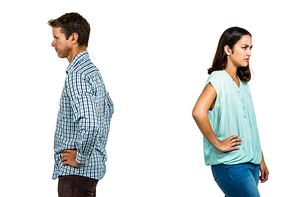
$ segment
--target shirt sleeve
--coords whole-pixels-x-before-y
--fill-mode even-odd
[[[214,108],[218,107],[220,104],[222,100],[223,96],[222,92],[223,86],[222,88],[223,83],[221,79],[221,75],[222,73],[218,71],[219,72],[213,72],[209,77],[205,85],[205,88],[210,82],[211,84],[215,90],[217,95],[216,98],[215,106]]]
[[[73,117],[78,126],[78,137],[77,141],[75,145],[77,150],[76,162],[80,164],[84,164],[84,163],[88,162],[96,144],[100,129],[100,122],[98,114],[98,105],[102,99],[100,96],[102,94],[96,94],[99,96],[95,96],[92,91],[92,87],[91,83],[84,78],[81,74],[73,73],[68,79],[68,89],[71,100],[71,106],[73,110],[74,117]]]

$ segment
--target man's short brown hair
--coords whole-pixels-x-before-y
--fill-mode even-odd
[[[88,46],[88,42],[90,33],[90,26],[86,19],[81,16],[80,14],[71,12],[73,13],[67,13],[63,15],[56,19],[52,19],[48,21],[48,24],[52,27],[62,27],[61,32],[65,34],[66,38],[67,39],[74,33],[78,34],[78,41],[79,46]]]

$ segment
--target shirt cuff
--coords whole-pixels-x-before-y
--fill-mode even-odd
[[[76,158],[76,162],[79,164],[83,164],[88,163],[89,159],[88,157],[78,152],[77,153]]]

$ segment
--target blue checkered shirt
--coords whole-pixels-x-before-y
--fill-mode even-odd
[[[60,107],[57,119],[56,129],[54,143],[54,155],[55,161],[53,179],[67,175],[75,175],[87,177],[98,180],[102,179],[105,175],[106,169],[105,163],[107,158],[105,149],[110,126],[110,122],[113,112],[113,104],[106,89],[101,75],[99,71],[91,61],[87,51],[84,51],[80,53],[72,60],[67,69],[65,83],[60,101]],[[69,165],[62,166],[61,157],[65,149],[73,149],[77,150],[76,162],[83,165],[78,168],[73,167]]]

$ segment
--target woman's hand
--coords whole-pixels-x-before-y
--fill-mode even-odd
[[[262,183],[266,182],[268,180],[269,176],[269,172],[267,166],[266,166],[263,154],[262,152],[262,160],[259,167],[260,169],[261,174],[259,178],[259,179],[261,182]]]
[[[215,149],[221,152],[227,152],[237,150],[239,150],[239,148],[235,146],[241,145],[242,140],[237,136],[232,136],[228,138],[222,141],[221,140],[219,145],[215,147]]]

